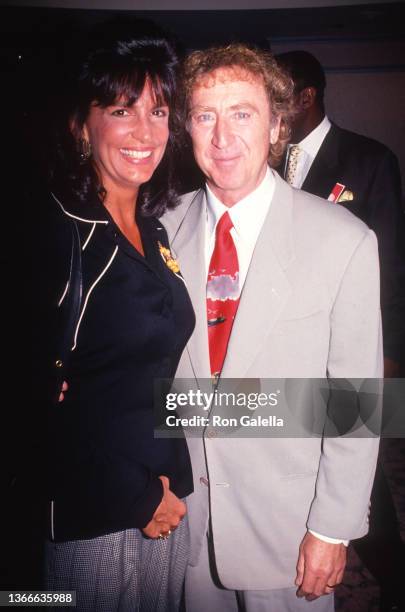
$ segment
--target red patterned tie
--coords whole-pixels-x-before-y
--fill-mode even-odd
[[[225,357],[229,338],[239,302],[240,291],[239,286],[239,269],[237,253],[230,231],[233,226],[229,213],[225,212],[220,219],[217,225],[215,246],[210,263],[207,282],[207,313],[211,374],[217,378],[220,374]]]

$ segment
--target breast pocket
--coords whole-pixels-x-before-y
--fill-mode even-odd
[[[327,289],[325,285],[316,285],[309,290],[305,287],[295,290],[285,307],[280,317],[279,322],[280,324],[287,323],[290,321],[309,319],[319,314],[328,310],[328,302]]]

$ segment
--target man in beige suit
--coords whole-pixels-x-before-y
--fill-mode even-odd
[[[206,188],[186,195],[177,209],[162,219],[170,235],[172,254],[177,257],[196,312],[197,326],[181,361],[177,375],[179,379],[193,379],[199,388],[213,375],[219,390],[224,379],[293,378],[369,378],[382,376],[377,243],[373,232],[346,210],[290,187],[268,167],[279,161],[286,143],[292,84],[268,54],[237,45],[192,53],[185,67],[185,96],[187,124],[197,162],[206,177]],[[285,612],[299,610],[328,611],[333,609],[333,590],[343,577],[347,541],[367,533],[368,505],[379,441],[374,438],[306,438],[214,436],[209,425],[202,436],[188,439],[194,474],[195,493],[190,497],[191,557],[186,578],[186,611],[232,610]],[[226,240],[238,270],[226,275],[239,290],[229,298],[237,301],[221,366],[213,367],[213,355],[217,349],[207,328],[207,273],[211,293],[220,222],[224,215],[230,218]],[[210,327],[222,324],[228,316],[209,316]]]

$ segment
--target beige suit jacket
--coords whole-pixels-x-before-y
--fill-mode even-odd
[[[273,199],[254,251],[235,319],[221,378],[325,378],[382,377],[382,349],[379,300],[379,274],[377,245],[374,233],[347,210],[291,187],[276,175],[276,187]],[[210,508],[216,564],[220,580],[226,588],[245,590],[293,587],[299,544],[308,528],[331,537],[351,540],[367,533],[369,500],[378,449],[378,438],[260,438],[210,437],[208,427],[203,437],[188,439],[193,467],[195,490],[188,503],[192,541],[191,564],[196,564],[207,527]],[[210,377],[205,295],[205,260],[206,202],[203,190],[185,195],[178,209],[166,214],[162,220],[168,231],[172,252],[177,257],[195,309],[197,324],[179,366],[176,378],[193,379],[197,387]]]

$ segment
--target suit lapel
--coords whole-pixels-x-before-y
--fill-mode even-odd
[[[254,251],[241,296],[230,339],[221,378],[243,378],[260,350],[268,334],[276,322],[289,296],[291,289],[285,270],[294,257],[292,230],[292,197],[293,191],[281,178],[275,175],[276,185],[274,196]],[[205,194],[201,189],[184,209],[166,214],[163,222],[169,233],[172,253],[177,257],[193,304],[196,316],[196,327],[187,347],[195,375],[197,379],[210,378],[209,349],[206,316],[206,275],[205,252],[206,210]]]
[[[338,129],[332,123],[332,125],[321,146],[313,162],[301,188],[305,191],[327,199],[337,181],[339,181],[338,171],[339,151],[339,136]]]
[[[243,378],[260,350],[268,334],[274,326],[289,296],[291,289],[285,270],[294,257],[292,233],[292,189],[276,174],[276,186],[274,196],[255,248],[242,292],[238,309],[235,319],[221,376],[223,378]]]
[[[199,190],[185,211],[182,211],[183,217],[177,220],[177,230],[172,233],[171,248],[174,255],[178,258],[181,272],[185,280],[187,287],[196,314],[196,327],[187,347],[194,372],[197,379],[211,377],[209,357],[206,304],[206,273],[205,250],[206,212],[206,202],[204,190]],[[177,211],[168,214],[176,215]]]

